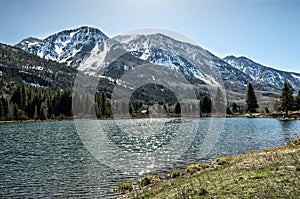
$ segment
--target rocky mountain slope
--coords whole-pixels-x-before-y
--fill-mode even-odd
[[[58,63],[53,61],[48,61],[37,56],[29,53],[18,48],[10,46],[4,44],[0,44],[0,84],[1,89],[9,89],[15,84],[22,82],[35,87],[61,88],[72,87],[73,81],[77,71],[76,69]]]
[[[108,37],[99,30],[95,28],[83,26],[79,28],[70,30],[65,30],[61,32],[52,35],[42,40],[40,39],[30,37],[23,40],[15,46],[31,53],[40,57],[66,64],[66,65],[74,67],[78,67],[81,62],[91,51],[94,47],[100,44]]]
[[[296,73],[282,71],[267,67],[253,61],[248,58],[244,57],[227,56],[223,60],[230,64],[232,66],[241,71],[247,75],[250,76],[253,81],[262,84],[267,84],[272,85],[277,88],[282,88],[284,81],[288,81],[294,88],[300,88],[300,74]]]
[[[231,56],[222,59],[214,55],[208,51],[198,46],[176,40],[163,34],[135,35],[120,35],[113,38],[109,38],[98,29],[89,27],[82,27],[72,30],[66,30],[50,36],[43,40],[32,38],[25,39],[18,44],[16,46],[38,56],[51,60],[57,61],[76,68],[80,71],[93,76],[104,76],[109,77],[111,81],[118,81],[127,70],[131,70],[138,65],[145,63],[159,65],[175,70],[183,74],[190,84],[196,86],[206,85],[218,87],[225,84],[225,88],[236,95],[244,95],[247,83],[252,82],[255,88],[261,92],[263,96],[277,96],[285,80],[291,83],[296,89],[300,89],[300,75],[296,73],[285,72],[266,67],[256,63],[244,57],[238,58]]]

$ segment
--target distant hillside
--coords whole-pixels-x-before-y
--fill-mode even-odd
[[[30,37],[21,41],[15,46],[44,59],[56,61],[62,63],[71,68],[75,68],[82,73],[86,74],[86,80],[94,78],[100,80],[97,89],[105,92],[109,99],[116,85],[122,86],[126,92],[134,92],[134,88],[128,85],[129,81],[121,79],[125,75],[137,70],[137,66],[144,65],[157,65],[161,66],[162,70],[156,73],[161,74],[163,69],[174,71],[178,74],[182,75],[188,81],[179,83],[183,89],[191,87],[194,91],[198,100],[208,94],[213,98],[214,92],[217,87],[224,87],[226,91],[228,102],[235,102],[242,106],[245,102],[245,96],[247,84],[251,82],[257,94],[260,108],[268,107],[273,108],[280,95],[282,87],[284,81],[289,82],[297,92],[300,88],[300,74],[281,71],[256,63],[245,57],[238,58],[233,56],[229,56],[222,59],[200,46],[177,40],[166,35],[158,33],[154,34],[120,35],[111,38],[98,29],[91,27],[84,26],[75,29],[65,30],[49,36],[44,39],[39,39]],[[158,90],[152,90],[141,94],[144,89],[140,89],[134,96],[147,101],[152,101],[149,99],[159,99],[161,94]],[[90,93],[95,92],[87,82],[88,81],[82,81],[84,88],[88,88]],[[173,85],[176,79],[170,75],[168,80],[168,85]],[[27,80],[26,82],[35,84],[35,82]],[[63,82],[57,83],[55,79],[56,84],[64,84]],[[26,79],[26,74],[21,77]],[[68,79],[64,77],[60,80]],[[65,76],[64,71],[61,75]]]
[[[44,39],[38,39],[30,37],[21,41],[16,46],[28,52],[50,60],[56,61],[78,69],[78,70],[90,75],[102,75],[110,77],[117,81],[127,70],[132,70],[137,65],[143,63],[147,63],[159,65],[175,70],[183,74],[189,82],[197,87],[200,85],[219,86],[224,83],[225,88],[230,91],[233,100],[239,98],[245,93],[248,82],[251,82],[256,90],[260,91],[263,96],[267,96],[277,97],[285,79],[289,82],[297,89],[300,89],[300,75],[295,73],[280,71],[260,65],[245,57],[238,58],[231,56],[222,59],[199,46],[180,41],[159,33],[155,34],[141,35],[120,35],[110,38],[97,28],[84,26],[75,29],[65,30],[49,36]],[[119,58],[117,55],[125,55],[120,57],[118,62],[112,61]],[[216,73],[222,78],[220,79]]]
[[[31,86],[44,88],[44,87],[53,89],[62,88],[71,88],[76,74],[77,70],[73,68],[65,66],[64,64],[60,64],[56,62],[43,59],[37,56],[15,47],[9,46],[4,44],[0,44],[0,84],[1,90],[6,89],[10,89],[14,85],[20,83],[24,83]]]
[[[245,57],[226,56],[223,60],[252,78],[254,82],[263,86],[268,84],[274,86],[274,88],[282,88],[285,81],[289,82],[296,90],[300,89],[300,74],[298,73],[289,72],[277,70],[269,67],[267,67],[261,64],[257,63],[246,57]]]

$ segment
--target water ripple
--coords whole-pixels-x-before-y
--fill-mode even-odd
[[[113,190],[121,181],[135,181],[139,176],[138,172],[126,173],[115,170],[96,160],[83,145],[72,121],[63,121],[61,122],[27,123],[1,124],[0,129],[1,136],[0,141],[0,196],[6,198],[63,198],[67,197],[76,198],[114,198],[117,194]],[[204,159],[198,157],[199,148],[203,141],[209,125],[209,119],[187,119],[192,122],[179,124],[167,124],[168,119],[143,119],[118,121],[118,126],[114,125],[114,121],[85,121],[87,125],[99,123],[106,128],[108,138],[119,146],[123,150],[138,152],[155,150],[166,145],[176,136],[179,127],[190,128],[196,128],[197,132],[191,144],[184,149],[182,157],[163,168],[158,167],[165,161],[162,157],[170,151],[164,149],[158,153],[153,167],[159,169],[155,172],[164,173],[179,167],[183,168],[191,163],[199,161],[210,161],[220,156],[241,154],[287,144],[289,140],[300,135],[300,121],[281,122],[275,119],[263,119],[231,118],[227,119],[216,145],[208,156]],[[183,135],[189,137],[189,133]]]

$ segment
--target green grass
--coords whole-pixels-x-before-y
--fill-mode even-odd
[[[156,180],[149,183],[139,190],[135,190],[130,194],[122,196],[126,198],[187,198],[300,198],[300,136],[288,146],[281,147],[274,149],[274,148],[260,152],[256,152],[245,155],[218,158],[216,161],[209,164],[202,164],[202,163],[190,165],[186,170],[173,170],[174,178]]]

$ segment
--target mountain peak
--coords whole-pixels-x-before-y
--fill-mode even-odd
[[[78,33],[91,34],[95,34],[104,36],[102,37],[106,39],[108,38],[103,32],[96,28],[88,26],[83,26],[73,29],[64,30],[49,36],[45,39],[50,38],[54,36],[65,35],[65,34],[74,35]]]
[[[99,29],[87,26],[82,26],[78,28],[65,30],[51,35],[45,39],[43,40],[46,41],[51,41],[59,39],[64,40],[69,40],[67,39],[75,40],[83,42],[89,41],[87,40],[92,39],[96,41],[102,40],[100,41],[102,41],[107,39],[108,37],[102,32]]]
[[[19,43],[15,45],[23,44],[23,45],[27,43],[28,44],[30,44],[39,42],[43,41],[41,39],[33,37],[29,37],[24,39]]]
[[[102,44],[102,43],[109,38],[102,32],[99,29],[87,26],[83,26],[78,28],[61,31],[57,33],[53,34],[42,40],[34,38],[28,38],[23,40],[15,46],[32,53],[39,56],[39,57],[55,61],[69,65],[77,68],[82,61],[90,52],[94,47]]]
[[[228,55],[224,57],[223,60],[235,59],[239,58],[233,55]]]

